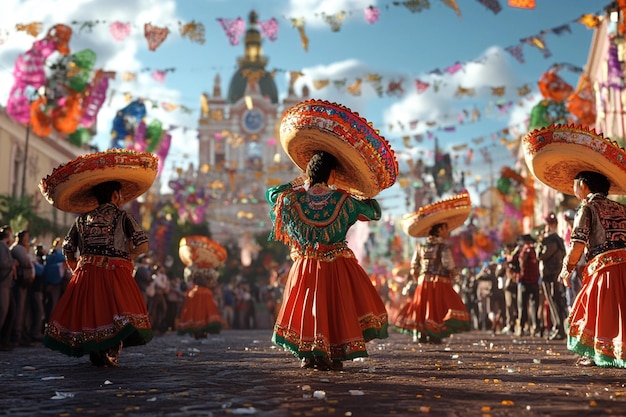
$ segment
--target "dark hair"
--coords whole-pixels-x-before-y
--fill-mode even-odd
[[[337,161],[334,156],[324,151],[318,151],[310,159],[307,166],[306,173],[309,179],[311,185],[327,182],[330,176],[331,171],[337,167]]]
[[[96,185],[92,187],[92,192],[99,204],[103,204],[111,202],[112,198],[113,192],[121,190],[121,183],[118,181],[108,181]]]
[[[585,183],[589,189],[593,193],[600,193],[607,196],[610,188],[610,182],[606,176],[602,174],[592,171],[581,171],[576,175],[575,179],[578,179]]]
[[[2,240],[6,238],[11,235],[11,227],[8,225],[4,225],[0,227],[0,240]]]
[[[29,232],[27,229],[21,229],[16,235],[17,239],[19,240],[25,237]]]
[[[446,223],[436,223],[438,224],[434,224],[430,229],[428,233],[429,236],[435,236],[439,237],[439,233],[441,229],[445,224]]]

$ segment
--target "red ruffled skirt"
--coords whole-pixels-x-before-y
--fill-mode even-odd
[[[571,313],[568,319],[568,349],[578,354],[591,358],[597,366],[626,368],[626,322],[624,314],[626,310],[626,250],[613,250],[594,257],[587,265],[584,271],[583,284],[573,304]]]
[[[207,333],[216,334],[220,333],[222,326],[222,319],[212,291],[208,287],[196,286],[189,291],[185,298],[181,312],[177,328],[179,334],[184,334],[188,333],[197,336],[206,337]]]
[[[453,333],[457,333],[470,330],[471,326],[470,317],[465,305],[460,297],[453,287],[450,278],[435,275],[431,276],[420,277],[413,297],[402,305],[394,321],[395,330],[421,338],[426,336],[436,339],[440,339],[448,336]]]
[[[323,357],[333,360],[349,360],[354,358],[368,356],[365,343],[376,338],[382,339],[387,337],[388,318],[385,306],[367,274],[354,257],[338,257],[331,261],[323,261],[313,258],[297,258],[290,270],[283,299],[274,329],[272,341],[290,351],[298,358]]]
[[[88,257],[92,260],[87,263],[82,260],[53,311],[46,329],[43,343],[47,347],[61,352],[69,356],[79,357],[90,352],[100,352],[116,346],[122,341],[124,347],[147,344],[152,338],[153,334],[143,297],[133,277],[133,264],[129,261],[100,257]]]

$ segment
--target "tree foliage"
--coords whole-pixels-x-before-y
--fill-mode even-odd
[[[0,224],[6,224],[10,225],[12,230],[16,232],[20,230],[28,229],[33,237],[48,234],[61,235],[66,232],[49,220],[38,215],[35,210],[34,200],[33,196],[15,197],[4,195],[0,195]]]

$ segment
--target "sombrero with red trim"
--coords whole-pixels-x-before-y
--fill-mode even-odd
[[[395,183],[398,173],[398,165],[395,154],[390,145],[372,126],[373,125],[358,114],[339,104],[314,99],[302,102],[287,110],[283,115],[280,126],[280,141],[286,153],[299,168],[305,171],[310,158],[317,152],[325,151],[333,155],[338,161],[336,172],[335,185],[353,195],[370,199]]]
[[[573,184],[575,177],[582,171],[592,171],[605,175],[611,183],[609,194],[621,195],[626,194],[626,151],[615,142],[583,126],[565,125],[556,124],[548,127],[537,129],[527,134],[522,141],[525,159],[530,171],[540,182],[565,194],[574,195]]]
[[[214,268],[219,266],[225,262],[227,257],[227,251],[221,244],[203,235],[193,235],[181,238],[179,245],[179,256],[182,262],[187,266],[193,266],[199,268]]]
[[[406,214],[402,219],[402,227],[405,233],[413,237],[426,237],[433,226],[440,223],[446,223],[450,231],[462,225],[469,216],[471,212],[472,208],[471,200],[469,194],[465,192],[422,207],[414,213]]]
[[[152,154],[120,149],[112,149],[103,152],[91,153],[80,156],[55,168],[52,173],[41,180],[39,184],[39,189],[48,202],[62,211],[73,213],[84,213],[95,209],[98,205],[96,197],[91,190],[94,185],[109,181],[117,181],[121,183],[122,203],[129,202],[146,192],[152,185],[156,177],[158,166],[158,158]]]

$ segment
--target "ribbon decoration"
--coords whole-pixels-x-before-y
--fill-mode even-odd
[[[122,41],[130,35],[131,31],[131,27],[130,23],[124,23],[117,21],[115,21],[110,24],[109,29],[112,36],[116,41]]]
[[[535,7],[535,0],[508,0],[508,5],[511,7],[527,9],[534,9]]]
[[[343,11],[331,15],[329,15],[322,13],[322,17],[324,21],[330,25],[333,32],[339,32],[342,24],[345,20],[347,14]]]
[[[203,24],[192,21],[185,24],[179,22],[179,28],[181,37],[186,37],[190,40],[194,42],[198,43],[202,45],[205,43],[205,28]]]
[[[278,37],[278,22],[274,17],[266,21],[259,21],[258,23],[261,29],[261,34],[265,37],[272,41],[276,41]]]
[[[308,51],[308,47],[309,41],[307,35],[306,37],[305,28],[305,19],[306,18],[303,17],[299,18],[293,18],[291,19],[292,25],[293,27],[297,28],[298,31],[301,39],[301,43],[305,51]]]
[[[239,44],[241,37],[245,31],[245,24],[244,20],[240,17],[234,20],[219,18],[217,18],[218,23],[219,22],[228,38],[230,44],[234,46]]]
[[[365,8],[364,12],[365,16],[365,19],[367,23],[372,24],[376,23],[379,21],[380,9],[377,8],[373,6],[368,6],[370,7]]]
[[[150,51],[154,51],[164,42],[167,37],[169,33],[169,29],[165,27],[161,28],[153,25],[150,23],[146,23],[144,26],[144,33],[145,37],[148,42],[148,46]]]

